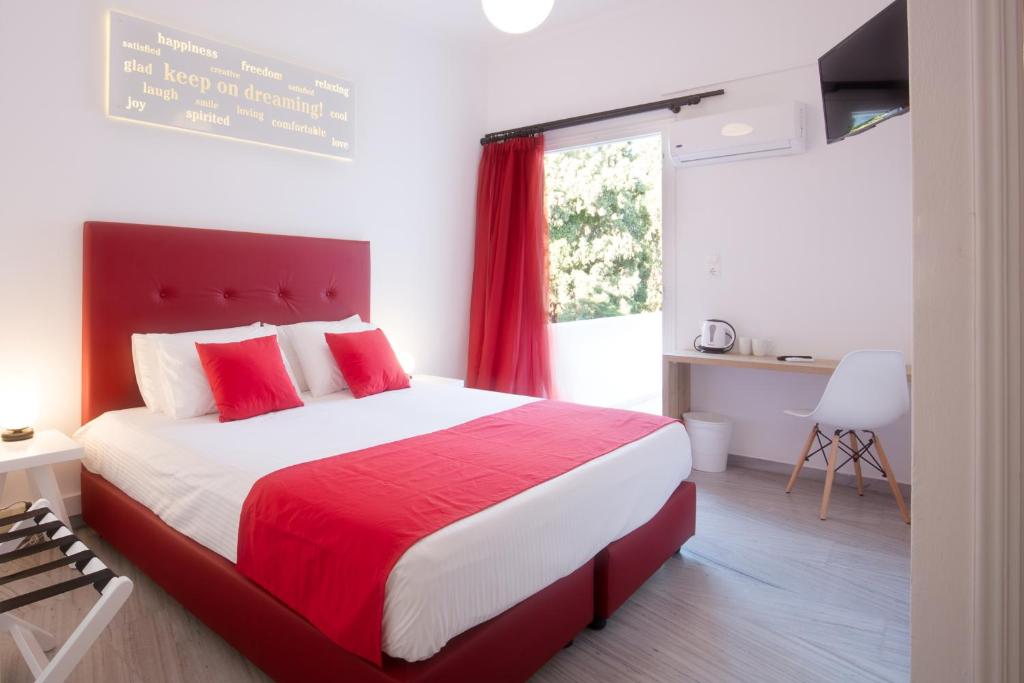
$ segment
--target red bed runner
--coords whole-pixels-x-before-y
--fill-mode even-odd
[[[643,437],[675,421],[668,418],[619,410],[588,407],[555,401],[539,401],[435,432],[286,468],[259,479],[243,504],[238,541],[238,570],[298,612],[340,646],[374,663],[382,663],[381,634],[386,581],[399,558],[415,543],[438,530]]]

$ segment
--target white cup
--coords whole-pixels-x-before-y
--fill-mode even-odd
[[[737,347],[738,353],[742,355],[751,355],[752,351],[752,341],[750,337],[739,337]]]
[[[768,356],[772,354],[773,350],[773,340],[766,338],[754,338],[752,341],[752,351],[754,356]]]

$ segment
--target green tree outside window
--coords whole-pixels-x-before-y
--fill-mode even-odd
[[[655,136],[550,153],[545,156],[546,205],[549,224],[549,318],[552,323],[660,311],[662,304],[661,138]]]

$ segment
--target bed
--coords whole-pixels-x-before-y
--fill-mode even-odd
[[[133,374],[129,339],[131,332],[172,332],[262,321],[275,324],[341,318],[356,313],[369,320],[369,245],[364,242],[121,224],[85,224],[83,336],[83,438],[87,454],[81,479],[84,520],[207,624],[277,680],[360,680],[375,681],[524,680],[588,624],[599,627],[694,531],[695,487],[683,481],[689,472],[688,442],[681,426],[675,424],[430,535],[405,553],[387,580],[380,667],[340,648],[287,606],[237,572],[234,566],[239,511],[248,489],[262,475],[291,464],[430,432],[531,401],[526,398],[417,382],[410,389],[357,400],[344,393],[308,401],[305,407],[223,426],[212,416],[175,421],[142,408]]]

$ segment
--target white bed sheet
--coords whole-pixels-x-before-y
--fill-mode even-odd
[[[386,586],[382,647],[388,655],[415,662],[431,657],[453,637],[493,617],[582,566],[603,547],[649,521],[691,471],[690,441],[681,425],[672,425],[426,537],[406,552],[393,569]],[[530,402],[530,398],[415,381],[412,388],[355,400],[347,391],[318,399],[304,395],[305,407],[221,425],[215,414],[178,421],[142,408],[107,413],[80,429],[76,436],[85,447],[85,465],[157,514],[168,525],[234,563],[242,504],[257,478],[287,466],[434,431]]]

